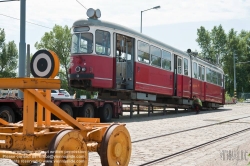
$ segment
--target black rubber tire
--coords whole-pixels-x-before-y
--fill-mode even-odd
[[[73,111],[70,105],[66,104],[63,104],[59,107],[63,110],[72,117],[73,117]]]
[[[15,115],[13,109],[8,106],[1,106],[0,109],[0,118],[1,118],[6,121],[10,123],[14,123],[15,121]]]
[[[94,118],[95,115],[94,110],[94,106],[93,108],[92,104],[87,104],[83,106],[79,113],[79,114],[81,117]]]
[[[101,110],[100,112],[100,116],[101,122],[110,122],[112,118],[112,116],[113,110],[111,105],[109,104],[105,104]]]

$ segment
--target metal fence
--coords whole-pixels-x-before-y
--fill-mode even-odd
[[[250,93],[239,93],[239,94],[238,98],[245,99],[243,100],[250,99]]]

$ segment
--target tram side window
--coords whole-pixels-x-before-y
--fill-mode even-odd
[[[96,53],[100,55],[110,55],[110,33],[107,31],[100,30],[96,30],[95,35],[95,45]]]
[[[211,70],[208,68],[206,68],[206,78],[207,82],[212,82],[211,79]]]
[[[163,50],[162,53],[162,68],[167,70],[171,70],[171,53],[167,51]]]
[[[200,65],[198,65],[198,79],[200,79],[201,81],[202,77],[202,66]]]
[[[222,77],[221,73],[217,73],[218,75],[218,85],[221,86],[222,86]]]
[[[153,46],[150,46],[151,60],[151,64],[155,66],[161,67],[161,49],[158,48]]]
[[[138,41],[138,61],[145,63],[148,63],[149,65],[150,61],[149,46],[150,45],[146,43],[141,41]]]
[[[184,58],[184,75],[188,75],[188,59]]]
[[[178,58],[177,67],[178,67],[177,72],[178,74],[182,74],[182,59],[180,58]]]
[[[203,65],[202,70],[202,76],[201,78],[204,82],[205,80],[205,67]]]
[[[198,78],[197,65],[197,63],[195,62],[193,62],[193,76],[194,78]]]
[[[217,75],[218,77],[217,72],[213,71],[212,71],[212,83],[217,84],[218,84],[217,79]]]

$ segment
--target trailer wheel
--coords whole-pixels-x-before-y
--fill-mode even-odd
[[[15,121],[15,115],[12,109],[13,108],[11,108],[8,106],[1,106],[0,109],[0,118],[1,118],[6,121],[10,123],[14,123]]]
[[[71,106],[67,104],[63,104],[59,107],[63,110],[72,117],[73,117],[73,112]]]
[[[79,113],[81,117],[85,117],[92,118],[94,117],[94,109],[92,105],[91,104],[87,104],[83,106],[83,108],[80,113]]]
[[[112,106],[109,104],[105,104],[101,110],[100,115],[101,121],[103,122],[107,122],[111,121],[112,115],[113,109],[112,111]]]

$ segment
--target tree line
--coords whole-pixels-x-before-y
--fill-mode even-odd
[[[223,68],[225,75],[225,88],[228,94],[233,96],[234,88],[234,77],[233,58],[235,54],[235,60],[237,84],[237,92],[250,92],[250,73],[247,71],[250,71],[250,32],[243,30],[239,33],[232,28],[227,34],[221,25],[217,26],[214,26],[211,31],[207,30],[202,26],[197,29],[197,37],[196,41],[200,47],[201,51],[198,55],[202,58],[210,61],[217,64]],[[55,25],[51,32],[46,32],[43,36],[40,41],[35,43],[35,47],[37,50],[42,49],[47,49],[52,50],[58,54],[60,61],[60,68],[58,76],[61,80],[61,88],[66,90],[73,94],[76,90],[79,98],[79,94],[85,94],[89,98],[91,94],[86,91],[82,91],[78,89],[72,89],[69,85],[69,81],[68,72],[70,60],[71,30],[68,26]],[[15,42],[11,41],[7,43],[5,41],[5,34],[4,29],[0,29],[0,77],[17,77],[16,71],[18,66],[17,67],[18,53],[17,48]]]
[[[240,32],[235,31],[234,28],[230,29],[228,33],[226,33],[221,25],[217,26],[214,26],[211,31],[206,30],[202,25],[197,31],[197,36],[198,36],[196,40],[202,51],[199,54],[201,57],[209,60],[212,62],[217,64],[222,67],[225,74],[224,80],[225,82],[225,88],[227,93],[233,96],[234,92],[234,57],[235,57],[236,83],[236,88],[239,98],[239,93],[245,92],[250,92],[250,72],[249,74],[250,68],[250,31],[243,30]]]

